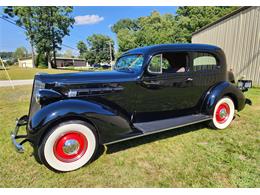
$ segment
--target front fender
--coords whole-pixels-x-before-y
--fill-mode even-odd
[[[221,82],[216,85],[209,90],[206,95],[203,102],[201,112],[209,115],[213,115],[215,106],[220,99],[225,96],[226,96],[230,97],[233,101],[235,105],[236,110],[240,111],[241,110],[245,107],[246,98],[245,97],[241,90],[240,90],[234,85],[229,82],[225,81],[223,82]]]
[[[115,115],[112,111],[97,104],[91,103],[93,102],[79,100],[75,99],[74,100],[70,99],[68,100],[63,100],[49,104],[38,111],[32,118],[29,122],[29,129],[30,133],[34,133],[38,132],[41,128],[51,121],[60,119],[61,118],[66,118],[72,116],[90,117],[94,114],[111,115]]]
[[[100,141],[102,143],[110,141],[105,139],[116,139],[117,135],[121,131],[129,131],[130,129],[129,122],[127,118],[121,115],[107,106],[85,100],[71,99],[63,100],[49,104],[38,111],[32,118],[29,122],[28,129],[30,140],[34,145],[38,145],[41,141],[43,135],[50,130],[53,126],[66,120],[76,119],[80,119],[88,121],[92,123],[97,129]],[[114,128],[111,132],[111,126]],[[106,135],[109,134],[109,136]]]

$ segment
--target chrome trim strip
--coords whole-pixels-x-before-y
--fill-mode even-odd
[[[184,125],[179,125],[177,126],[164,129],[162,129],[146,133],[141,134],[136,136],[126,138],[119,140],[114,141],[106,143],[103,145],[108,145],[124,141],[136,138],[141,137],[148,135],[149,135],[161,132],[170,130],[182,127],[187,126],[198,123],[210,120],[212,120],[212,117],[209,118],[200,120],[190,123],[182,124]]]
[[[120,91],[124,90],[124,88],[119,86],[120,87],[105,87],[95,88],[79,89],[70,89],[67,95],[69,96],[67,97],[87,96],[92,95],[102,95],[108,93],[116,92],[120,92]],[[83,94],[80,93],[87,93],[85,94],[81,95]]]

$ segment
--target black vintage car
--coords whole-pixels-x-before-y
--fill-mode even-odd
[[[251,104],[250,100],[246,99],[242,91],[247,89],[247,82],[240,89],[230,82],[224,53],[219,47],[199,44],[169,44],[167,45],[157,45],[134,49],[125,53],[117,60],[113,71],[101,72],[85,72],[49,75],[50,74],[39,74],[35,76],[32,92],[29,114],[20,118],[17,122],[16,128],[11,135],[13,143],[19,153],[23,151],[23,143],[29,141],[34,149],[34,155],[37,161],[56,171],[71,171],[79,168],[91,161],[100,145],[110,144],[150,134],[207,121],[211,127],[218,129],[224,129],[230,124],[234,117],[235,110],[241,111],[246,103]],[[27,135],[18,135],[19,127],[26,125]],[[21,143],[16,141],[22,139]]]

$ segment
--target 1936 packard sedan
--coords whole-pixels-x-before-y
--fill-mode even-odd
[[[42,163],[52,170],[64,172],[78,169],[93,159],[99,146],[122,141],[146,135],[189,125],[202,122],[208,122],[212,128],[221,129],[228,127],[234,118],[235,110],[241,111],[247,103],[251,104],[250,100],[245,98],[243,91],[247,89],[248,83],[244,82],[242,87],[235,87],[233,78],[227,70],[226,60],[223,51],[218,47],[210,45],[196,44],[167,44],[163,45],[157,45],[130,50],[117,59],[112,71],[88,72],[57,74],[37,74],[34,79],[30,105],[29,114],[17,120],[16,127],[11,135],[12,141],[18,152],[23,152],[23,143],[29,141],[34,149],[34,155],[38,162]],[[19,135],[19,127],[26,125],[26,135]],[[23,139],[19,143],[17,139]]]

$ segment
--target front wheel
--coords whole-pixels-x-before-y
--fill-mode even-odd
[[[229,126],[233,119],[234,118],[235,110],[234,104],[232,100],[228,97],[224,97],[218,101],[214,109],[213,118],[211,122],[210,121],[210,126],[216,129],[224,129]]]
[[[78,121],[74,120],[76,121],[71,121],[62,123],[52,129],[44,138],[39,148],[39,155],[43,163],[50,169],[62,172],[66,172],[75,170],[83,166],[87,163],[91,161],[95,154],[97,150],[98,143],[96,134],[92,126],[82,121]]]

